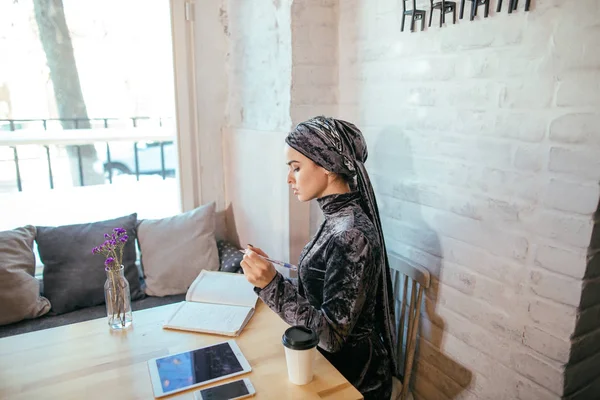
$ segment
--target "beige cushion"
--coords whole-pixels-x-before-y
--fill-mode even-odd
[[[45,314],[50,310],[50,302],[39,294],[40,290],[39,281],[34,277],[35,269],[35,256],[32,249],[37,229],[33,226],[26,226],[9,231],[0,232],[0,325],[4,325],[27,319],[35,318]]]
[[[215,229],[215,202],[181,214],[163,219],[149,220],[144,220],[139,224],[138,233],[138,238],[141,254],[141,262],[145,277],[146,289],[146,294],[154,296],[162,296],[185,293],[202,269],[213,270],[218,270],[219,266],[218,252],[214,233]]]

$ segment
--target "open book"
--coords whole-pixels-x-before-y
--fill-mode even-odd
[[[170,318],[163,324],[164,328],[219,334],[229,336],[237,336],[252,317],[258,296],[254,292],[253,287],[242,274],[202,270],[190,287],[187,292],[185,301],[181,303]]]

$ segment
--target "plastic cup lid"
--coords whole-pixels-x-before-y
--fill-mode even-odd
[[[316,333],[312,330],[306,327],[302,326],[293,326],[286,330],[282,337],[282,342],[284,346],[293,350],[305,350],[310,349],[314,347],[319,343],[319,339]]]

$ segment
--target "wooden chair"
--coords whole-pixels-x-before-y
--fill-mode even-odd
[[[430,287],[430,274],[427,269],[396,253],[388,252],[388,256],[392,277],[396,312],[397,342],[398,352],[397,356],[399,367],[402,372],[403,382],[401,395],[396,399],[403,400],[407,399],[415,354],[420,313],[424,290]],[[410,303],[407,302],[410,295]]]
[[[456,24],[456,2],[443,0],[438,2],[434,2],[433,0],[430,0],[431,9],[430,10],[429,27],[431,27],[434,9],[440,9],[440,20],[439,24],[441,28],[444,22],[445,24],[445,14],[449,13],[453,13],[453,23]]]
[[[406,6],[406,0],[402,0],[403,9],[402,14],[401,31],[404,32],[405,20],[406,16],[411,16],[411,29],[410,27],[411,32],[415,32],[414,31],[415,20],[421,20],[421,31],[425,30],[424,29],[424,25],[426,12],[425,10],[420,10],[416,8],[416,0],[412,0],[412,9],[407,11]]]

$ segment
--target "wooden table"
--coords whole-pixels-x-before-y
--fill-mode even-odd
[[[104,318],[0,339],[0,399],[150,399],[154,397],[147,365],[148,359],[167,355],[230,339],[224,336],[211,335],[163,329],[161,324],[172,312],[178,303],[134,312],[133,326],[125,332],[110,332]],[[347,400],[362,399],[361,394],[319,353],[315,365],[315,376],[312,382],[303,386],[296,386],[288,381],[284,350],[280,338],[288,326],[259,299],[255,314],[240,336],[235,339],[251,366],[252,372],[228,380],[249,377],[256,389],[256,399],[342,399]],[[193,389],[164,398],[193,399]]]

